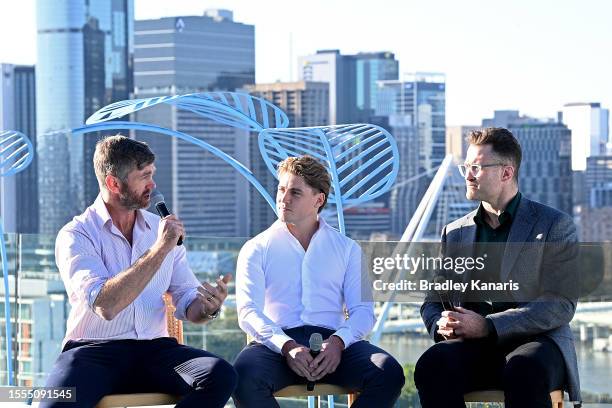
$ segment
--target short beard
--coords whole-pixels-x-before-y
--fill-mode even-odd
[[[119,193],[119,201],[121,205],[125,208],[129,210],[136,210],[146,208],[149,206],[149,202],[146,202],[142,197],[137,196],[134,192],[130,190],[127,184],[122,182]]]

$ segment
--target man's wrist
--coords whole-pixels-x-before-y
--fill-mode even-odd
[[[341,350],[344,350],[345,348],[345,344],[341,337],[337,335],[334,334],[329,337],[329,340],[334,342],[339,346]]]
[[[281,354],[282,356],[286,356],[290,350],[297,346],[297,343],[294,341],[296,340],[287,340],[283,345],[281,349]]]
[[[218,309],[211,313],[209,313],[205,311],[204,316],[205,318],[210,319],[215,319],[219,316],[221,309],[221,305]]]

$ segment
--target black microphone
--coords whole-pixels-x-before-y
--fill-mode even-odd
[[[157,190],[154,190],[151,195],[151,201],[154,205],[159,215],[163,218],[172,214],[167,207],[165,203],[163,195]],[[177,246],[183,245],[183,238],[184,237],[180,236],[177,242]]]
[[[323,340],[321,333],[314,333],[310,335],[309,343],[310,353],[313,358],[316,358],[320,352],[322,348],[322,344]],[[310,381],[307,384],[307,391],[313,391],[314,389],[315,383]]]

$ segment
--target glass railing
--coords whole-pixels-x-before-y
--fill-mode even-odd
[[[70,308],[64,286],[56,266],[54,252],[55,236],[6,234],[13,346],[14,384],[24,386],[43,386],[50,371],[59,353],[66,329],[66,322]],[[232,362],[246,343],[246,337],[237,324],[234,283],[229,284],[229,295],[220,318],[205,325],[184,324],[184,341],[187,345],[208,350]],[[410,372],[418,358],[432,343],[420,325],[409,324],[420,318],[418,304],[399,304],[389,314],[389,331],[383,335],[380,345],[389,352]],[[593,337],[606,338],[612,333],[612,325],[601,324],[594,333],[593,324],[575,327],[580,370],[583,389],[596,397],[611,393],[612,352],[598,349]],[[239,250],[248,238],[211,238],[190,236],[185,242],[190,266],[200,281],[212,282],[221,274],[234,273]],[[8,384],[6,361],[6,348],[4,324],[4,313],[0,313],[0,383]],[[406,389],[399,406],[419,406],[412,378],[407,378]],[[601,317],[608,317],[608,324],[612,319],[612,303],[609,311],[602,311]],[[305,406],[302,400],[294,405],[285,402],[282,406]],[[0,284],[0,292],[3,302],[4,288]],[[584,334],[586,340],[582,343],[579,334]],[[398,329],[404,323],[404,329]]]

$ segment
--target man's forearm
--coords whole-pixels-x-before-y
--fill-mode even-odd
[[[139,258],[135,263],[106,282],[97,297],[93,305],[95,311],[98,315],[106,320],[111,320],[137,298],[158,270],[167,255],[169,251],[160,246],[154,245]]]

